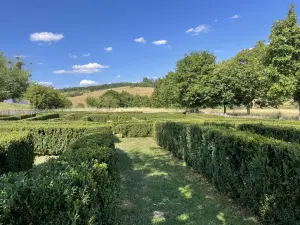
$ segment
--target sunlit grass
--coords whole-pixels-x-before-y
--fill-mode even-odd
[[[8,103],[0,102],[0,110],[26,110],[30,109],[30,105],[21,104],[13,103]]]
[[[121,175],[121,186],[120,225],[148,225],[152,224],[165,225],[181,225],[185,224],[194,225],[251,225],[258,224],[251,213],[243,209],[224,196],[220,194],[204,179],[200,175],[195,173],[188,167],[173,157],[165,150],[158,147],[152,138],[133,138],[129,139],[122,139],[116,146],[125,151],[119,151],[119,156]]]

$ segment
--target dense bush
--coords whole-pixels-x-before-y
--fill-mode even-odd
[[[49,113],[47,114],[42,114],[32,118],[27,119],[33,121],[36,120],[42,120],[55,119],[60,117],[59,113]]]
[[[195,171],[200,172],[210,179],[220,191],[230,193],[231,197],[239,199],[253,209],[261,218],[264,223],[269,224],[299,224],[300,218],[300,205],[299,207],[300,193],[298,189],[300,182],[300,146],[246,132],[230,130],[218,127],[202,126],[189,124],[167,122],[156,124],[156,133],[157,141],[159,145],[166,148],[179,158],[183,158]]]
[[[107,147],[104,141],[99,141],[102,137],[103,133],[99,134],[93,134],[78,140],[78,144],[84,142],[85,146],[75,144],[59,158],[55,160],[53,159],[34,168],[26,175],[22,173],[16,174],[10,174],[0,177],[0,224],[13,224],[17,225],[30,224],[68,224],[113,225],[117,223],[117,212],[120,181],[118,168],[116,162],[116,153],[114,148],[109,148],[111,141]],[[114,137],[110,134],[111,139]],[[105,137],[108,138],[109,134]]]
[[[120,93],[116,91],[112,90],[109,90],[99,97],[87,97],[86,102],[88,106],[93,107],[100,108],[104,108],[133,107],[151,107],[151,98],[147,96],[134,95],[129,93],[125,91],[123,91]]]
[[[34,159],[34,155],[33,140],[31,135],[27,132],[20,133],[16,132],[10,132],[8,133],[0,133],[0,173],[11,171],[14,172],[25,170],[31,169]]]
[[[52,87],[47,87],[42,85],[36,84],[31,84],[27,90],[25,94],[26,99],[30,101],[31,105],[35,108],[40,109],[47,109],[64,108],[68,108],[72,106],[72,104],[70,100],[63,94],[56,90]]]
[[[294,142],[299,144],[300,142],[300,129],[295,127],[288,126],[284,126],[276,125],[278,126],[273,125],[263,124],[255,124],[248,123],[244,124],[240,124],[236,127],[240,130],[245,131],[255,132],[254,133],[273,138],[283,140],[289,142]]]
[[[126,124],[119,124],[114,126],[113,129],[114,133],[123,135],[121,136],[123,137],[149,137],[153,136],[153,123],[130,123]]]
[[[49,124],[34,123],[30,123],[10,124],[6,124],[0,127],[0,132],[22,131],[20,132],[29,131],[33,137],[34,147],[34,153],[38,155],[56,155],[60,154],[68,149],[69,144],[80,138],[84,135],[95,132],[100,131],[105,131],[109,132],[111,129],[110,127],[97,124],[92,125],[80,124],[64,124],[60,123],[54,124],[49,123]]]
[[[28,114],[26,115],[18,115],[12,116],[0,117],[0,120],[8,120],[6,121],[20,120],[34,117],[37,115],[35,114]]]

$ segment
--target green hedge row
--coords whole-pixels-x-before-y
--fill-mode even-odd
[[[69,145],[69,144],[82,137],[83,135],[105,129],[106,131],[111,132],[111,127],[97,124],[85,125],[87,124],[78,124],[48,123],[50,124],[28,122],[27,123],[11,124],[4,124],[0,128],[0,132],[8,132],[15,131],[22,132],[27,131],[31,133],[33,139],[34,147],[34,153],[37,155],[58,155],[67,150]]]
[[[268,224],[290,224],[292,225],[300,223],[300,194],[299,190],[300,182],[300,146],[246,132],[236,131],[218,127],[202,126],[189,124],[167,122],[156,124],[156,137],[159,145],[166,148],[179,158],[184,159],[194,170],[203,174],[222,192],[230,193],[232,197],[240,200],[251,208],[259,215],[263,223]]]
[[[123,138],[124,137],[149,137],[153,136],[153,133],[154,127],[153,123],[127,123],[123,124],[118,124],[114,126],[113,127],[113,132],[116,134],[121,134]]]
[[[237,127],[239,130],[252,132],[257,134],[273,138],[283,140],[287,142],[294,142],[300,144],[300,129],[296,127],[286,126],[279,126],[264,124],[253,124],[249,123],[247,124],[239,124]]]
[[[96,122],[100,122],[104,123],[109,122],[118,122],[134,120],[150,120],[167,119],[171,119],[169,118],[175,119],[184,118],[187,116],[181,113],[150,113],[134,112],[130,112],[108,113],[88,113],[76,112],[78,113],[64,114],[62,117],[63,119],[68,120],[79,120]]]
[[[60,117],[59,113],[52,113],[48,114],[44,114],[38,115],[35,117],[27,119],[29,121],[42,120],[55,119]]]
[[[0,174],[11,171],[14,172],[31,169],[34,161],[34,152],[32,135],[27,132],[20,133],[16,132],[10,132],[8,133],[0,133]]]
[[[57,159],[51,159],[45,163],[35,167],[27,173],[10,173],[0,177],[0,224],[12,224],[16,225],[31,224],[47,225],[52,224],[69,224],[112,225],[117,224],[118,219],[117,212],[118,212],[120,180],[117,162],[116,151],[112,144],[113,137],[111,133],[105,134],[91,134],[75,142],[69,150],[64,153]]]
[[[21,120],[35,117],[37,115],[35,114],[30,114],[26,115],[20,115],[12,116],[0,117],[0,120],[10,121]]]

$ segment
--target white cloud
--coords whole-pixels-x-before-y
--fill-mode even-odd
[[[89,74],[101,72],[100,68],[101,69],[109,68],[108,66],[99,64],[97,63],[88,63],[90,64],[80,65],[74,65],[71,70],[57,70],[53,72],[56,74]]]
[[[33,41],[40,41],[47,42],[58,41],[64,38],[64,35],[62,34],[55,33],[57,34],[55,34],[51,32],[38,32],[30,34],[30,40]]]
[[[236,14],[231,17],[229,18],[232,19],[237,19],[241,18],[241,16],[237,14]]]
[[[86,53],[81,55],[84,57],[88,57],[91,56],[91,53]]]
[[[119,75],[118,74],[116,78],[118,79],[122,76]]]
[[[222,51],[218,49],[217,49],[212,52],[216,53],[220,53]]]
[[[95,81],[89,80],[81,80],[80,82],[80,86],[89,86],[96,85],[99,84]]]
[[[167,40],[159,40],[151,42],[155,45],[162,45],[167,44]]]
[[[113,48],[112,47],[108,47],[103,49],[107,52],[109,52],[113,50]]]
[[[70,53],[68,54],[70,58],[77,58],[77,55]]]
[[[138,38],[137,38],[133,41],[140,43],[142,43],[146,44],[147,41],[142,37]]]
[[[214,20],[215,23],[219,22],[217,21],[219,20]]]
[[[254,48],[248,48],[248,50],[252,50]]]
[[[198,35],[202,32],[207,33],[205,32],[209,32],[209,31],[211,27],[212,26],[204,25],[206,24],[202,24],[194,28],[191,28],[187,30],[186,29],[186,33],[189,33],[193,35]]]
[[[38,82],[38,84],[49,87],[49,86],[53,86],[53,83],[51,82]]]
[[[37,62],[38,65],[42,65],[44,63],[40,62]]]
[[[15,55],[15,58],[27,58],[27,56],[25,55]]]

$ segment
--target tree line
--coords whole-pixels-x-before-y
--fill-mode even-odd
[[[241,50],[238,54],[228,60],[217,63],[215,55],[207,51],[192,52],[177,62],[175,71],[169,73],[163,78],[158,80],[155,84],[155,89],[152,98],[153,106],[158,107],[185,107],[189,108],[206,107],[214,107],[222,105],[226,114],[226,107],[237,106],[245,106],[249,115],[251,109],[254,104],[260,107],[277,107],[286,101],[291,99],[299,105],[300,101],[300,28],[298,23],[294,5],[291,5],[286,18],[282,20],[275,21],[271,29],[271,33],[269,36],[269,42],[258,41],[253,48]]]

